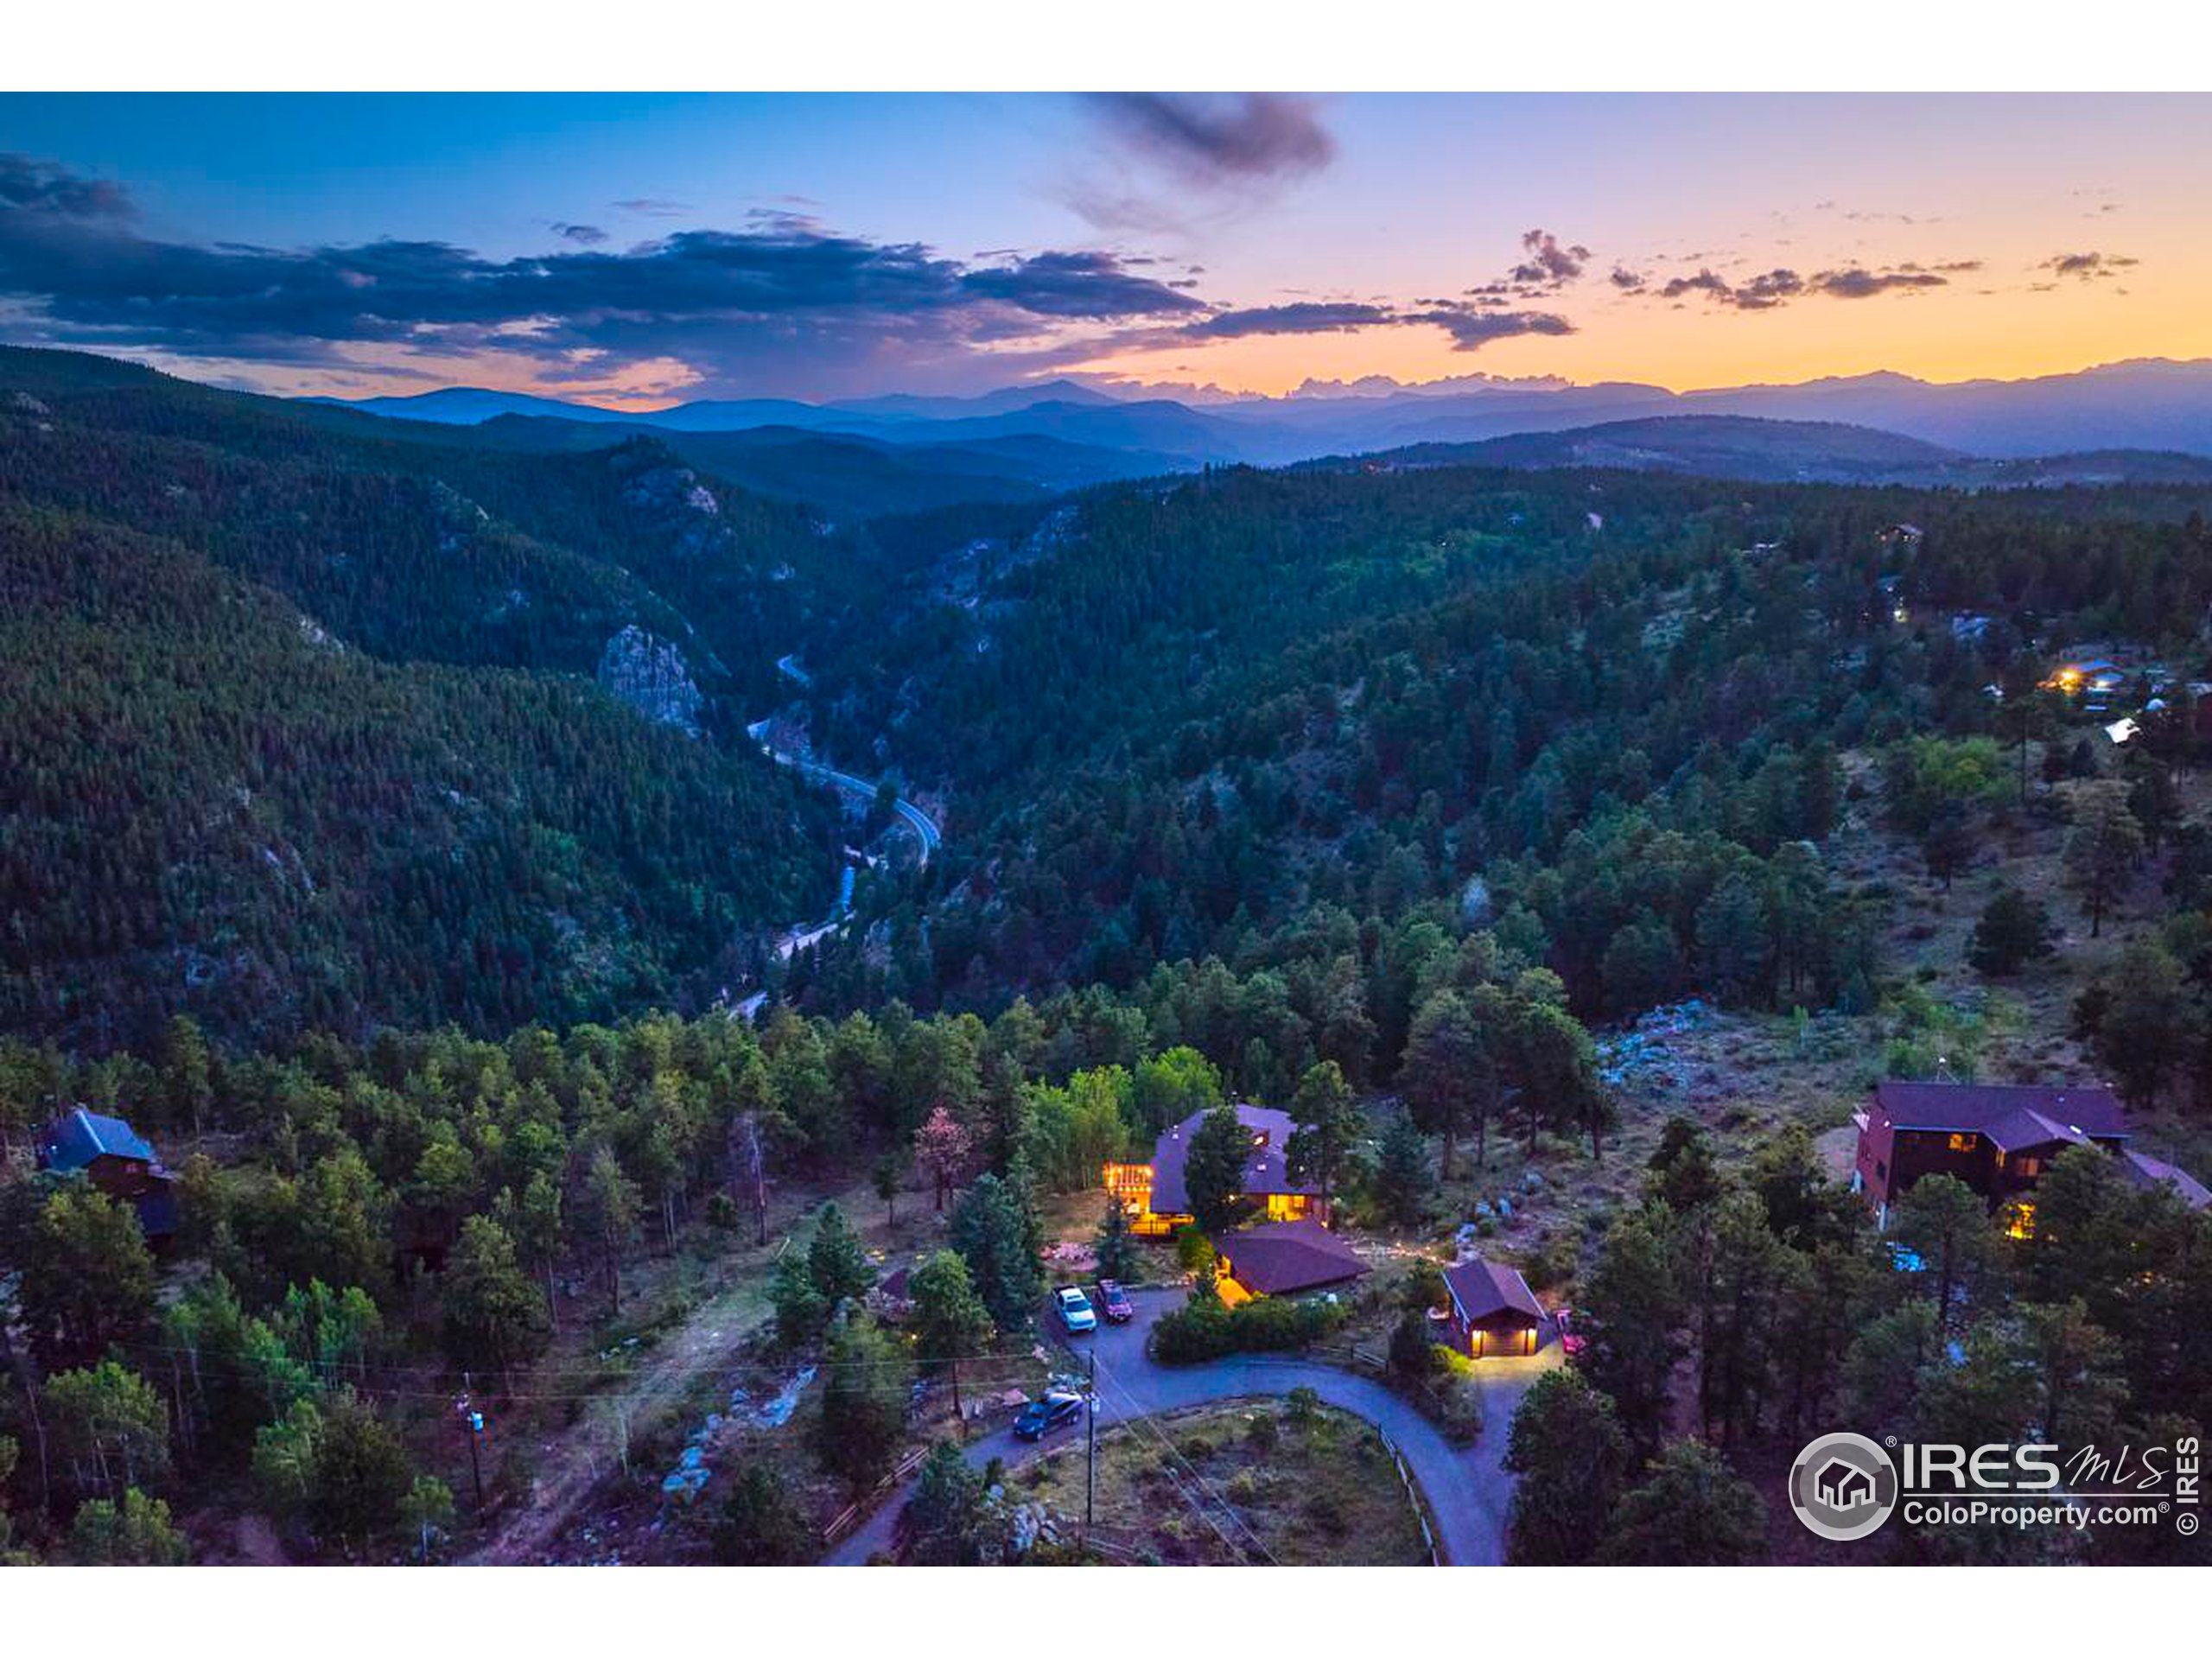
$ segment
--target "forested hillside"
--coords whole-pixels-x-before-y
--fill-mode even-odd
[[[638,446],[583,457],[517,457],[367,441],[326,429],[373,422],[205,390],[92,358],[0,353],[0,1025],[96,1050],[147,1041],[170,1013],[188,1012],[230,1042],[448,1020],[484,1031],[705,997],[741,975],[769,931],[826,906],[834,887],[835,807],[794,788],[743,739],[744,688],[761,686],[820,588],[791,566],[842,558],[800,511],[709,486],[666,454]],[[634,640],[671,642],[676,689],[643,713],[616,696]]]
[[[1691,988],[1763,1004],[1866,1002],[1872,974],[1860,899],[1836,884],[1818,856],[1847,787],[1839,755],[1926,734],[1995,733],[2003,710],[1984,688],[2015,683],[2064,640],[2116,636],[2171,646],[2175,669],[2194,674],[2203,658],[2194,629],[2212,593],[2200,489],[1974,495],[1711,483],[1611,474],[1513,474],[1440,468],[1405,475],[1217,474],[1193,483],[1093,495],[1033,529],[1002,528],[991,577],[971,605],[922,604],[904,625],[910,652],[828,668],[816,701],[836,721],[892,733],[892,758],[925,779],[947,778],[964,807],[926,931],[892,916],[887,950],[824,954],[819,983],[833,1002],[882,993],[989,1007],[1007,986],[1096,979],[1122,988],[1185,957],[1267,964],[1306,957],[1333,925],[1371,927],[1422,905],[1497,924],[1562,975],[1585,1014],[1622,1014]],[[1350,970],[1379,971],[1364,944]]]
[[[654,442],[609,435],[606,448],[578,455],[512,453],[450,429],[410,429],[326,407],[221,392],[126,365],[73,354],[0,349],[0,494],[70,510],[187,543],[225,567],[283,592],[337,636],[382,657],[592,672],[608,637],[632,621],[679,644],[695,678],[750,702],[774,683],[772,661],[802,630],[832,626],[844,606],[872,591],[861,541],[830,530],[803,506],[756,497],[701,475]]]

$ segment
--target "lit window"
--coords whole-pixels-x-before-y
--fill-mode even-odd
[[[1977,1135],[1971,1134],[1955,1134],[1948,1136],[1948,1148],[1953,1151],[1966,1152],[1974,1150],[1977,1144]]]

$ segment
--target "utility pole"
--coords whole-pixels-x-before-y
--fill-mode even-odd
[[[1095,1510],[1096,1433],[1096,1422],[1097,1408],[1096,1348],[1088,1355],[1089,1369],[1086,1408],[1087,1446],[1086,1468],[1085,1527],[1087,1531],[1093,1522]]]

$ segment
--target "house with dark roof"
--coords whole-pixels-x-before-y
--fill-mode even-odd
[[[1143,1236],[1162,1236],[1193,1219],[1184,1175],[1190,1141],[1207,1114],[1198,1111],[1160,1135],[1150,1162],[1107,1164],[1103,1184],[1128,1209],[1133,1230]],[[1271,1222],[1302,1219],[1319,1213],[1319,1185],[1293,1181],[1288,1169],[1287,1148],[1296,1125],[1287,1111],[1240,1103],[1233,1108],[1249,1142],[1241,1187],[1242,1196]]]
[[[1455,1342],[1474,1358],[1535,1354],[1541,1344],[1545,1313],[1518,1269],[1478,1257],[1465,1261],[1446,1270],[1443,1276],[1448,1299],[1446,1319]]]
[[[39,1167],[61,1174],[80,1174],[94,1187],[115,1200],[132,1204],[149,1241],[165,1240],[176,1230],[175,1176],[162,1165],[153,1146],[121,1119],[93,1113],[80,1106],[56,1119],[41,1134],[36,1150]]]
[[[1232,1305],[1255,1296],[1290,1294],[1350,1281],[1370,1273],[1370,1267],[1349,1245],[1316,1220],[1309,1218],[1262,1225],[1222,1236],[1215,1241],[1218,1262],[1217,1285],[1224,1300]]]
[[[2123,1178],[2139,1189],[2149,1191],[2163,1188],[2172,1191],[2192,1211],[2212,1207],[2212,1190],[2176,1166],[2130,1148],[2120,1153],[2120,1160]]]
[[[1896,1200],[1918,1179],[1931,1174],[1952,1174],[1986,1199],[1993,1211],[2004,1211],[2014,1233],[2024,1236],[2033,1230],[2034,1190],[2051,1159],[2069,1147],[2091,1145],[2120,1153],[2129,1136],[2121,1104],[2109,1090],[2099,1085],[2057,1086],[1929,1083],[1889,1080],[1877,1085],[1867,1105],[1853,1117],[1859,1132],[1851,1187],[1865,1197],[1885,1227]]]

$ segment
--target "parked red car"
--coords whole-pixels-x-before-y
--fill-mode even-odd
[[[1560,1336],[1562,1354],[1568,1362],[1574,1362],[1586,1348],[1586,1338],[1573,1332],[1574,1316],[1572,1308],[1561,1307],[1554,1312],[1553,1319]]]
[[[1134,1307],[1126,1292],[1116,1280],[1101,1279],[1097,1286],[1100,1309],[1108,1322],[1116,1324],[1129,1322],[1134,1317]]]

